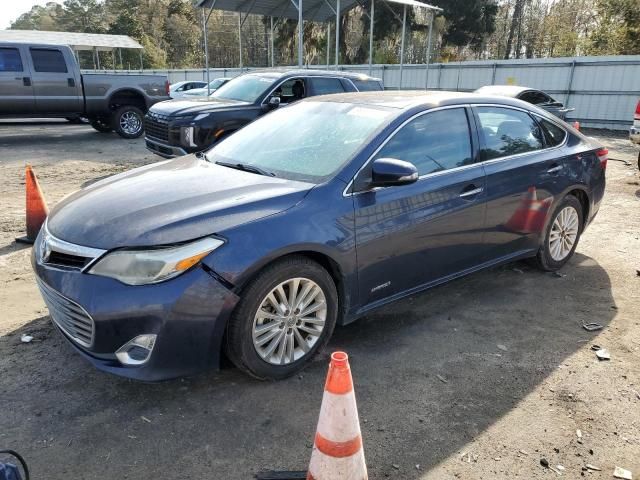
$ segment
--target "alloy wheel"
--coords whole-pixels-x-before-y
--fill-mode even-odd
[[[324,329],[327,318],[327,304],[325,294],[320,286],[310,279],[297,277],[284,281],[271,290],[263,299],[254,317],[252,332],[253,345],[256,351],[263,360],[274,365],[288,365],[298,360],[306,355],[318,341]]]
[[[549,253],[554,261],[559,262],[565,259],[571,252],[577,239],[579,228],[579,215],[575,208],[571,206],[567,206],[560,211],[553,222],[549,237]]]
[[[119,120],[120,127],[126,134],[131,135],[135,135],[141,130],[142,126],[142,122],[139,116],[134,112],[129,111],[122,114]]]

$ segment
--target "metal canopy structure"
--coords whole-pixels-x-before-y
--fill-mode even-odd
[[[207,38],[207,25],[213,10],[219,10],[238,13],[238,34],[240,53],[240,67],[242,71],[242,27],[249,14],[256,14],[270,17],[270,51],[271,66],[274,67],[273,31],[275,26],[273,17],[298,20],[298,66],[303,67],[303,21],[327,22],[327,66],[329,66],[329,53],[331,26],[331,22],[335,17],[335,66],[339,66],[340,24],[340,18],[343,13],[357,6],[362,6],[366,5],[366,0],[335,0],[335,7],[331,0],[199,0],[197,6],[203,9],[203,22],[205,57],[205,64],[207,75],[207,84],[210,80],[209,73]],[[404,59],[404,48],[406,33],[406,26],[407,6],[427,9],[431,11],[426,62],[428,77],[428,68],[431,46],[433,19],[436,13],[443,9],[415,0],[379,0],[383,2],[390,2],[403,5],[403,17],[395,16],[402,24],[402,31],[400,61],[400,89],[402,85],[402,71]],[[373,55],[373,41],[375,0],[369,0],[371,4],[370,13],[364,12],[370,21],[369,42],[369,71],[371,75]]]
[[[126,35],[118,35],[85,33],[50,31],[28,30],[0,30],[0,41],[41,44],[62,45],[67,45],[73,49],[77,56],[77,51],[93,51],[96,64],[98,69],[100,69],[98,51],[111,51],[114,59],[114,67],[115,65],[115,51],[123,49],[132,49],[140,51],[141,69],[142,67],[142,54],[143,46],[139,44],[136,40]],[[120,56],[120,63],[122,64],[121,54]]]

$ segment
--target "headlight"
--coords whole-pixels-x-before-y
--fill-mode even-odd
[[[197,146],[194,141],[194,126],[189,126],[187,127],[181,127],[180,132],[181,140],[181,144],[188,147],[195,147]]]
[[[91,268],[87,273],[110,277],[130,285],[141,285],[161,282],[179,275],[198,263],[201,259],[224,243],[218,239],[207,237],[191,243],[175,247],[160,248],[151,250],[118,250],[108,254]]]

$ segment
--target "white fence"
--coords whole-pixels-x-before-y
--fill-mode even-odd
[[[583,126],[624,130],[631,125],[635,108],[640,95],[640,56],[585,57],[464,62],[431,64],[427,70],[426,65],[405,65],[402,70],[402,89],[416,89],[472,91],[481,86],[493,84],[511,84],[527,86],[543,90],[568,106],[576,110],[568,115],[568,121],[579,120]],[[400,65],[372,65],[372,75],[382,79],[386,89],[400,88]],[[205,69],[184,70],[145,70],[145,73],[167,74],[170,82],[207,79]],[[233,77],[241,73],[239,68],[210,68],[210,78]],[[336,69],[341,70],[369,74],[369,65],[343,65]],[[243,72],[256,70],[246,67]],[[310,68],[328,68],[324,65]],[[141,71],[126,71],[133,74]],[[287,69],[296,67],[280,67]]]

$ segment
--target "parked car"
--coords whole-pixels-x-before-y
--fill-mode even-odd
[[[531,258],[542,270],[557,271],[570,260],[585,228],[595,217],[604,193],[607,150],[545,111],[518,100],[448,92],[402,92],[396,91],[322,96],[304,100],[260,118],[213,147],[207,153],[151,164],[99,181],[64,199],[54,208],[36,241],[31,263],[54,323],[77,350],[100,369],[137,379],[156,380],[189,374],[218,364],[223,350],[239,368],[261,379],[279,379],[299,371],[328,340],[336,324],[344,325],[386,304],[475,271],[518,259]]]
[[[209,87],[207,88],[206,84],[201,88],[197,88],[191,90],[184,95],[187,97],[205,97],[215,92],[219,88],[232,79],[230,78],[222,77],[214,80],[209,83]]]
[[[565,121],[567,113],[575,110],[572,108],[567,108],[560,102],[554,99],[543,91],[520,86],[508,85],[492,85],[479,88],[474,92],[485,95],[494,95],[505,96],[518,99],[537,106],[547,111]]]
[[[203,81],[182,81],[171,84],[169,90],[169,96],[173,99],[180,98],[187,94],[192,90],[201,89],[202,87],[207,85],[207,83]]]
[[[147,148],[165,159],[205,150],[221,139],[268,112],[277,108],[307,97],[324,94],[365,90],[383,91],[383,86],[380,80],[368,76],[343,72],[304,70],[293,71],[266,71],[241,75],[230,81],[221,87],[209,97],[179,100],[157,104],[150,110],[145,118],[145,127],[147,131],[145,138]]]
[[[639,99],[635,110],[633,124],[630,128],[629,135],[630,141],[635,144],[640,145],[640,101]],[[638,157],[638,167],[640,170],[640,151]]]
[[[165,75],[82,74],[70,47],[63,46],[0,42],[0,118],[59,117],[72,119],[86,116],[94,129],[100,132],[116,131],[123,138],[137,138],[143,133],[143,117],[148,108],[155,103],[167,99],[169,85]]]

